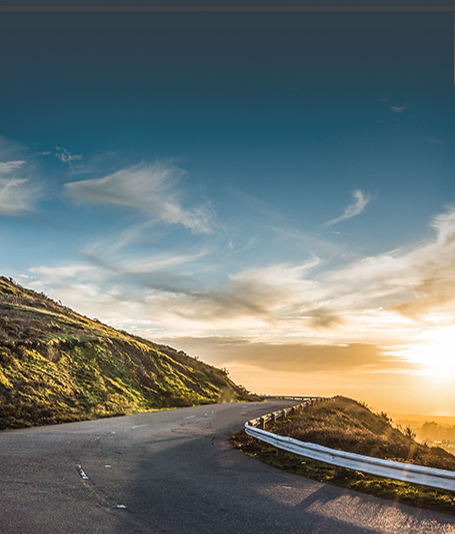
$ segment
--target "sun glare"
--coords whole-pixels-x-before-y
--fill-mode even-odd
[[[425,330],[421,334],[419,342],[410,348],[409,353],[409,360],[420,365],[425,376],[442,381],[450,380],[455,378],[455,326],[444,326],[440,327],[432,327]]]

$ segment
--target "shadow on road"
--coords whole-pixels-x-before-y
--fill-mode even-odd
[[[188,426],[174,429],[181,432],[181,439],[175,439],[176,433],[158,442],[152,440],[147,443],[140,461],[131,467],[132,484],[128,509],[119,513],[117,533],[133,532],[140,533],[207,534],[278,533],[356,534],[455,532],[455,519],[443,515],[395,505],[389,501],[385,501],[285,473],[260,463],[233,449],[226,439],[226,430],[193,427]],[[172,447],[161,448],[166,439]]]

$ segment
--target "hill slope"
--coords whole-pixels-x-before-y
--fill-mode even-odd
[[[366,405],[345,397],[339,396],[332,401],[321,402],[310,407],[300,415],[291,418],[285,423],[278,424],[275,432],[279,434],[289,436],[302,441],[316,443],[332,448],[364,455],[443,469],[455,470],[455,457],[451,454],[438,447],[430,447],[417,443],[411,430],[394,428],[391,420],[385,413],[375,414]]]
[[[395,428],[386,413],[375,414],[363,403],[339,396],[307,407],[304,411],[291,415],[287,418],[268,425],[267,430],[277,434],[291,437],[301,441],[315,443],[335,449],[382,458],[455,471],[455,457],[441,448],[423,445],[416,442],[410,429]],[[231,440],[235,447],[247,454],[268,464],[287,471],[326,483],[332,483],[342,487],[387,498],[394,501],[455,514],[455,501],[453,492],[441,490],[366,474],[347,469],[338,469],[331,465],[308,458],[285,452],[277,456],[275,447],[250,437],[243,431],[233,436]]]
[[[88,319],[40,294],[22,287],[10,279],[0,277],[0,429],[79,420],[143,411],[156,408],[215,402],[226,393],[239,400],[260,400],[231,381],[226,372],[201,362],[181,352],[111,328],[95,320]]]
[[[374,413],[363,403],[341,396],[307,406],[302,412],[288,416],[285,420],[278,419],[275,423],[269,423],[267,430],[276,434],[291,437],[300,441],[319,444],[330,448],[362,455],[455,471],[455,456],[439,447],[430,447],[415,441],[415,436],[411,430],[392,426],[392,421],[384,412]],[[234,436],[233,441],[236,446],[247,452],[260,450],[263,445],[259,443],[242,431]],[[267,450],[271,447],[266,445]]]

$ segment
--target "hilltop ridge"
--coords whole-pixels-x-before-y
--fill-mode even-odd
[[[211,403],[226,397],[238,400],[261,400],[241,386],[236,385],[229,377],[227,371],[216,368],[171,347],[158,344],[110,327],[97,320],[87,318],[41,293],[23,287],[11,279],[0,277],[0,429],[4,429],[81,420],[144,411],[159,408]]]

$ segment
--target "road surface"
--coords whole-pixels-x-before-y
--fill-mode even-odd
[[[285,400],[263,403],[202,406],[84,422],[0,433],[0,530],[1,534],[229,534],[359,534],[388,533],[411,534],[455,533],[455,518],[394,503],[303,478],[277,470],[248,457],[230,446],[228,436],[242,427],[244,421],[285,406]]]

